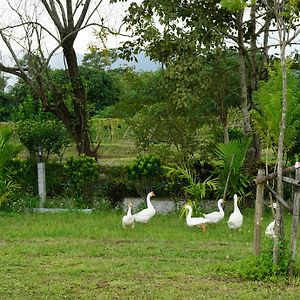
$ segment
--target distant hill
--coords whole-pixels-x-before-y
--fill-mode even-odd
[[[160,67],[159,63],[151,61],[149,57],[146,56],[142,53],[140,53],[140,54],[136,56],[137,60],[137,62],[135,61],[127,61],[122,59],[118,59],[112,66],[112,68],[115,68],[127,66],[134,67],[136,71],[154,71],[160,68]]]
[[[150,60],[151,59],[142,53],[136,56],[138,62],[134,61],[128,61],[121,59],[117,59],[117,61],[113,63],[112,68],[116,68],[123,67],[127,66],[134,67],[136,71],[154,71],[160,68],[159,64]],[[58,53],[51,58],[50,63],[51,68],[56,69],[63,69],[66,67],[65,66],[62,53]],[[83,55],[79,53],[77,53],[78,62],[80,65],[83,58]]]
[[[137,57],[138,62],[132,61],[128,62],[128,61],[122,59],[118,59],[112,66],[112,68],[117,68],[127,66],[134,67],[136,71],[154,71],[159,69],[160,65],[157,63],[150,60],[150,58],[141,53]],[[65,66],[63,58],[63,54],[61,52],[57,54],[56,54],[51,58],[50,63],[51,68],[56,69],[65,69]],[[18,79],[16,76],[6,74],[8,75],[8,83],[7,90],[11,87],[16,83]],[[78,62],[80,65],[83,58],[83,54],[77,53]]]

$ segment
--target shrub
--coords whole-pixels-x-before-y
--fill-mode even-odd
[[[7,200],[0,205],[0,209],[7,212],[17,212],[17,213],[26,211],[26,210],[38,207],[39,201],[39,197],[28,194],[21,192],[14,192]]]
[[[26,147],[30,154],[32,158],[36,157],[38,148],[40,146],[42,147],[44,154],[44,158],[48,159],[50,154],[55,154],[61,157],[65,149],[70,143],[70,139],[65,128],[60,122],[53,120],[46,120],[42,121],[38,120],[26,120],[18,122],[17,129],[21,143]]]
[[[77,157],[71,157],[65,162],[64,169],[69,181],[70,185],[70,192],[78,197],[82,197],[82,201],[79,201],[80,206],[84,206],[86,205],[90,206],[92,203],[93,187],[96,183],[99,177],[99,172],[97,163],[95,159],[86,155],[82,154]]]
[[[288,274],[288,270],[290,254],[289,249],[287,245],[280,245],[280,253],[281,259],[279,264],[275,265],[273,262],[273,251],[271,243],[266,250],[262,251],[261,256],[255,256],[249,257],[241,262],[238,266],[237,271],[238,275],[244,279],[257,280],[261,280],[275,276],[285,276]]]
[[[17,184],[13,181],[11,177],[7,175],[7,171],[8,167],[11,162],[18,154],[21,150],[21,146],[11,142],[12,137],[14,132],[9,128],[1,128],[0,135],[0,204],[6,202],[14,191],[18,188]]]
[[[122,166],[114,166],[107,168],[106,172],[100,177],[99,184],[99,189],[101,196],[105,197],[110,203],[112,207],[116,207],[120,205],[123,201],[125,196],[125,193],[128,189],[126,168]]]
[[[163,189],[161,183],[163,178],[164,172],[160,159],[153,155],[149,155],[147,156],[139,156],[132,164],[128,166],[128,176],[129,180],[133,182],[135,186],[138,193],[142,196],[144,196],[151,190]]]
[[[37,195],[38,191],[37,174],[37,166],[36,161],[31,160],[27,160],[13,159],[8,166],[6,172],[6,176],[12,179],[15,183],[19,185],[22,192],[28,194]],[[56,196],[63,192],[63,183],[66,181],[64,171],[63,165],[59,163],[53,162],[46,162],[46,186],[47,196]]]

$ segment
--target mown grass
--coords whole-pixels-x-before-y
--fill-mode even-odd
[[[234,272],[244,258],[252,255],[253,223],[253,211],[245,211],[245,220],[242,230],[237,232],[230,232],[224,219],[220,224],[209,227],[205,233],[198,229],[186,227],[184,220],[175,215],[156,215],[148,225],[136,224],[135,230],[123,230],[121,223],[122,214],[118,212],[98,213],[87,214],[81,213],[0,215],[0,299],[297,299],[300,294],[300,278],[266,280],[258,282],[239,279]],[[264,219],[265,226],[271,217]],[[268,242],[264,237],[263,244]]]

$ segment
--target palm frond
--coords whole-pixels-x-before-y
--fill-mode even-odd
[[[242,174],[242,169],[245,161],[246,155],[250,145],[252,139],[247,137],[240,139],[231,141],[226,144],[222,143],[218,144],[217,147],[216,153],[219,159],[218,168],[216,168],[216,172],[218,176],[220,191],[222,194],[227,193],[227,186],[231,193],[244,194],[244,180],[247,182],[246,178],[248,177]]]

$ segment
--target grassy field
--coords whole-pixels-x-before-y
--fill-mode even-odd
[[[118,212],[84,214],[80,213],[0,215],[0,299],[297,299],[300,294],[300,278],[267,280],[257,282],[240,279],[232,272],[241,261],[252,253],[253,223],[253,211],[246,211],[242,230],[238,232],[230,232],[224,219],[219,225],[209,227],[205,233],[198,229],[186,227],[184,220],[175,215],[156,215],[148,225],[137,224],[133,230],[124,230],[121,225],[122,213]],[[264,220],[265,226],[271,218]],[[264,243],[268,242],[264,236]]]

